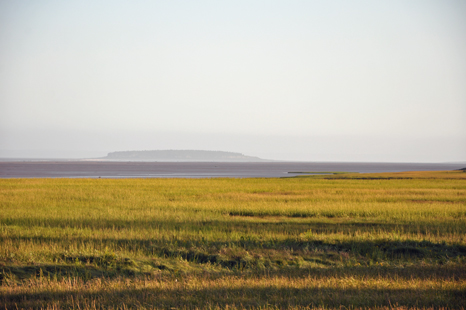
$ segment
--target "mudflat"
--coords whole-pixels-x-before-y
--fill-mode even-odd
[[[334,171],[368,173],[414,171],[427,171],[454,170],[463,168],[465,164],[425,163],[349,163],[327,162],[154,162],[90,161],[6,161],[0,161],[0,178],[126,178],[199,178],[230,177],[239,178],[262,177],[268,178],[275,177],[285,177],[301,175],[295,172],[323,172]]]

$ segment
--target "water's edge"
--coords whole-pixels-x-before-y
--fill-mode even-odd
[[[324,173],[330,171],[367,173],[413,171],[425,171],[456,170],[466,167],[461,163],[370,163],[310,162],[136,162],[78,161],[59,161],[55,160],[49,161],[0,161],[0,178],[138,178],[204,178],[225,177],[240,178],[263,177],[267,178],[276,177],[288,177],[302,174],[302,172],[320,172]]]

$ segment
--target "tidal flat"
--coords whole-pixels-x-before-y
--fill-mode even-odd
[[[339,309],[343,308],[386,309],[462,309],[466,303],[466,173],[461,171],[408,172],[365,174],[309,175],[293,178],[131,179],[43,178],[27,179],[0,179],[0,304],[2,309],[302,309]]]

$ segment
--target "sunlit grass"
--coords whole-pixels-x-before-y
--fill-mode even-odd
[[[86,308],[120,306],[137,308],[198,307],[274,308],[337,307],[341,305],[359,307],[457,307],[465,302],[466,243],[466,173],[459,171],[373,174],[347,174],[277,179],[0,179],[0,303],[9,307]]]

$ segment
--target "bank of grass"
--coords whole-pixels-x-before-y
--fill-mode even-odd
[[[0,304],[8,309],[23,308],[237,308],[368,308],[462,308],[466,301],[466,174],[460,171],[369,174],[316,175],[302,178],[269,179],[0,179]]]

